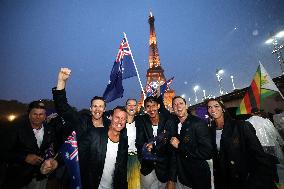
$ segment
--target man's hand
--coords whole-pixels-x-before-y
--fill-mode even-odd
[[[66,82],[70,76],[71,74],[71,70],[68,68],[61,68],[58,75],[57,90],[61,90],[65,88]]]
[[[160,83],[161,82],[158,82],[158,85],[156,93],[156,98],[157,98],[161,95],[160,86],[161,88]]]
[[[32,165],[39,165],[43,160],[43,158],[34,154],[28,154],[25,159],[25,162]]]
[[[52,172],[53,171],[58,167],[58,163],[55,159],[51,158],[52,159],[48,159],[44,161],[40,168],[40,172],[43,174],[47,174]]]
[[[180,142],[176,137],[172,137],[170,141],[170,143],[173,147],[178,148],[178,146]]]
[[[153,144],[152,143],[148,143],[146,146],[147,149],[150,153],[153,148]]]
[[[171,181],[168,181],[166,185],[165,189],[175,189],[176,187],[175,186],[175,182]]]

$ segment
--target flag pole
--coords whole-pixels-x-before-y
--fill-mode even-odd
[[[260,91],[259,96],[259,110],[258,111],[260,112],[262,107],[260,106],[262,106],[261,99],[262,99],[261,96],[262,93],[260,92],[262,92],[261,89],[262,91],[261,82],[262,73],[261,68],[261,62],[259,59],[259,67],[258,65],[260,72],[260,77],[259,75],[260,79],[259,77],[260,82],[259,80],[260,85],[260,89],[259,93]],[[252,112],[253,111],[249,112],[252,113]]]
[[[138,71],[136,64],[133,57],[132,52],[130,48],[130,46],[128,42],[128,40],[126,36],[126,34],[127,33],[123,32],[124,33],[124,37],[126,40],[126,41],[128,44],[129,49],[133,63],[136,71],[140,86],[144,96],[144,100],[146,97],[145,92],[142,85]]]

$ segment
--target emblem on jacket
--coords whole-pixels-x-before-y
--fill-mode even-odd
[[[234,146],[239,146],[240,142],[238,137],[234,137],[236,138],[233,138],[232,142]]]
[[[189,137],[190,139],[189,135],[186,135],[184,138],[184,143],[188,143],[189,141]]]

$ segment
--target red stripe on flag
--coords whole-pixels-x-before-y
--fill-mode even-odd
[[[244,106],[245,104],[246,113],[250,112],[251,108],[251,105],[248,92],[247,91],[244,97]]]
[[[259,89],[256,82],[258,81],[253,80],[250,87],[251,87],[255,101],[257,105],[257,108],[260,109],[260,87]]]

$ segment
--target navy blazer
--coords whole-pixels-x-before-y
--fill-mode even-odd
[[[35,154],[44,158],[48,148],[53,148],[56,152],[56,145],[55,147],[56,142],[54,129],[48,125],[44,124],[43,126],[44,130],[44,134],[42,143],[39,149],[37,142],[31,124],[30,124],[28,116],[25,116],[16,121],[15,125],[13,125],[11,129],[13,130],[9,140],[9,144],[6,145],[3,155],[8,163],[7,175],[7,179],[4,185],[8,188],[16,188],[21,187],[27,184],[35,177],[39,180],[46,177],[40,173],[40,166],[34,165],[29,164],[25,162],[25,159],[28,154]]]
[[[79,151],[79,158],[81,174],[82,181],[82,185],[84,189],[95,189],[99,186],[103,172],[105,161],[107,148],[108,136],[108,127],[93,129],[83,135],[80,142],[78,147]],[[123,129],[120,134],[118,149],[113,177],[113,189],[127,189],[127,169],[128,147],[128,143],[126,129]]]
[[[212,142],[214,149],[213,166],[214,164],[214,180],[216,189],[230,189],[245,188],[243,189],[254,188],[269,189],[276,188],[274,181],[278,182],[276,177],[275,179],[275,167],[274,163],[278,163],[273,158],[265,153],[256,135],[255,129],[253,127],[249,122],[234,120],[225,113],[224,120],[224,126],[221,137],[220,145],[220,149],[218,152],[216,145],[216,125],[213,121],[210,130],[211,130],[212,138]]]
[[[181,127],[180,134],[178,134],[178,125],[179,121],[176,116],[172,116],[176,121],[176,126],[172,128],[171,134],[178,138],[180,142],[177,149],[176,148],[172,148],[175,153],[176,159],[176,163],[172,164],[172,169],[175,169],[176,175],[182,184],[195,189],[199,188],[202,189],[211,188],[211,178],[210,169],[208,164],[206,160],[212,159],[213,153],[213,148],[211,144],[209,129],[205,121],[193,115],[189,114],[185,121],[183,122]]]
[[[147,175],[153,171],[151,170],[155,170],[156,175],[159,181],[163,182],[167,182],[168,180],[172,180],[171,177],[170,166],[171,158],[172,158],[169,146],[169,133],[170,127],[174,127],[174,123],[172,119],[169,119],[162,114],[159,114],[159,120],[157,133],[159,134],[166,131],[165,138],[157,141],[155,147],[154,145],[153,153],[156,153],[158,160],[156,161],[147,160],[143,159],[142,154],[142,148],[144,144],[149,142],[153,137],[153,130],[151,121],[148,114],[144,114],[146,115],[141,115],[136,117],[135,123],[136,127],[136,144],[138,156],[139,160],[141,164],[141,168],[140,170],[143,175]]]

